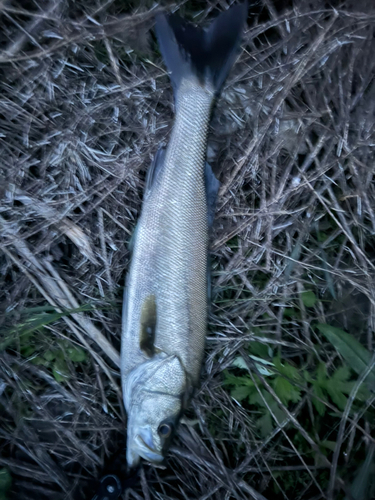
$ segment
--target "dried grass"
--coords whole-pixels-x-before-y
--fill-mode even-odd
[[[347,492],[365,448],[374,442],[374,398],[367,399],[353,416],[349,405],[343,413],[326,400],[330,412],[341,415],[335,427],[315,428],[311,393],[305,391],[297,404],[286,406],[246,354],[250,342],[260,341],[301,369],[313,370],[319,360],[331,367],[341,364],[338,354],[312,326],[318,321],[340,326],[357,337],[370,351],[374,351],[374,267],[375,199],[374,180],[375,60],[375,9],[367,2],[343,2],[334,9],[317,0],[283,7],[266,0],[257,5],[243,45],[244,49],[215,110],[207,156],[222,183],[212,243],[214,296],[202,383],[189,416],[199,422],[194,426],[182,425],[165,471],[146,468],[124,498],[228,498],[339,498]],[[160,142],[167,141],[173,118],[172,90],[152,35],[153,15],[160,8],[147,1],[90,3],[55,0],[39,3],[2,1],[1,5],[0,102],[1,242],[1,339],[9,340],[9,331],[15,340],[0,352],[0,465],[9,468],[13,478],[12,492],[16,498],[88,498],[111,455],[124,447],[125,417],[121,402],[118,365],[122,286],[128,263],[127,243],[140,210],[145,172]],[[223,385],[223,373],[240,354],[284,412],[282,423],[269,407],[276,424],[265,438],[253,423],[259,416],[231,397],[228,387]],[[32,360],[52,348],[61,349],[62,338],[85,348],[90,357],[83,363],[73,363],[66,355],[67,373],[63,382],[57,382],[49,366],[36,365]],[[21,333],[36,308],[48,305],[62,317],[40,327],[32,340],[35,351],[25,356]],[[181,13],[204,22],[225,2],[182,2]],[[300,293],[312,289],[319,299],[313,307],[306,307]],[[333,453],[322,453],[321,440],[336,442]],[[287,482],[303,476],[294,489]],[[287,315],[291,309],[300,311],[294,318]]]

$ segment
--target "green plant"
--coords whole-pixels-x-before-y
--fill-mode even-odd
[[[41,306],[23,311],[21,321],[14,327],[3,333],[3,340],[0,344],[0,351],[10,348],[18,351],[24,358],[28,358],[30,362],[37,365],[41,365],[52,371],[53,375],[58,383],[66,380],[69,376],[69,372],[68,361],[75,363],[80,363],[86,360],[86,353],[81,347],[74,345],[68,340],[58,338],[51,341],[51,334],[45,327],[56,322],[64,316],[72,313],[90,310],[91,306],[84,306],[78,309],[61,312],[56,312],[54,308],[50,306]]]
[[[7,500],[8,498],[8,493],[11,487],[12,482],[12,478],[8,469],[4,468],[3,468],[1,469],[0,470],[0,500]]]
[[[343,364],[328,371],[325,363],[319,362],[310,369],[306,368],[299,369],[290,362],[283,360],[278,356],[271,357],[272,353],[265,345],[258,342],[251,342],[249,350],[249,362],[253,363],[254,373],[243,375],[243,371],[248,371],[248,365],[242,357],[235,358],[233,365],[234,371],[225,371],[224,376],[224,385],[230,387],[230,394],[236,401],[246,404],[249,410],[261,415],[256,420],[256,425],[263,437],[270,433],[274,425],[271,413],[275,416],[279,424],[285,419],[285,414],[274,398],[263,385],[256,373],[259,372],[267,381],[283,404],[287,408],[300,401],[304,393],[308,393],[312,398],[312,403],[319,417],[323,417],[332,402],[340,411],[344,410],[349,395],[356,381],[352,379],[352,370],[356,371],[353,366]],[[366,387],[362,385],[356,395],[356,401],[363,401],[369,396]],[[263,358],[254,355],[254,353],[261,354]]]

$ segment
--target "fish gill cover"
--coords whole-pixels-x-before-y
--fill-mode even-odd
[[[166,471],[145,467],[127,489],[128,498],[350,498],[372,498],[374,405],[372,381],[374,376],[374,133],[374,40],[375,12],[371,2],[275,2],[264,0],[251,5],[243,50],[225,84],[211,123],[207,158],[221,183],[211,245],[213,294],[201,388],[170,452]],[[146,1],[4,1],[0,7],[0,220],[1,228],[0,283],[0,498],[34,499],[92,498],[99,478],[109,469],[121,475],[126,420],[122,404],[118,366],[121,324],[121,299],[129,258],[128,245],[140,212],[146,172],[159,145],[167,140],[173,119],[173,94],[153,33],[154,16],[167,5]],[[224,7],[222,1],[168,4],[189,20],[206,26]]]

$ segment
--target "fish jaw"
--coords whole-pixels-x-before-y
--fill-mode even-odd
[[[127,448],[127,463],[130,468],[135,468],[139,463],[141,458],[148,462],[157,466],[162,464],[164,461],[164,456],[155,449],[153,445],[152,432],[151,428],[140,429],[139,434],[136,435],[133,441],[133,446]]]
[[[149,463],[156,465],[160,464],[164,461],[163,446],[159,437],[155,431],[153,433],[154,426],[149,421],[149,414],[146,414],[140,405],[135,413],[133,410],[128,419],[127,432],[127,449],[126,454],[127,464],[130,469],[136,468],[142,459]]]

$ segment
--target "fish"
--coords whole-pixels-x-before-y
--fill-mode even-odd
[[[181,417],[188,406],[199,384],[205,345],[210,284],[208,258],[209,233],[213,222],[219,183],[205,159],[206,155],[208,128],[214,103],[238,54],[248,11],[247,2],[232,6],[221,14],[205,29],[195,26],[175,14],[157,14],[155,27],[159,47],[173,86],[175,105],[175,117],[168,145],[160,148],[147,172],[141,212],[132,238],[130,264],[126,280],[123,304],[121,350],[121,375],[124,405],[127,413],[127,441],[126,460],[129,468],[137,467],[141,459],[156,466],[162,466]]]

